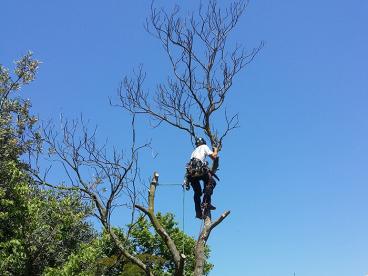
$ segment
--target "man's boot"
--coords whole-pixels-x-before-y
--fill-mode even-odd
[[[201,206],[203,210],[207,210],[205,209],[210,210],[217,210],[215,209],[217,208],[210,203],[205,203],[207,202],[203,203],[202,204]]]
[[[216,207],[214,206],[210,203],[208,205],[208,209],[211,210],[216,210]]]
[[[184,178],[184,180],[182,185],[183,189],[184,187],[188,192],[190,188],[190,183],[186,175]]]

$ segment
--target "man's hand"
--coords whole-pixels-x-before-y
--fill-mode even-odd
[[[215,160],[214,159],[218,156],[218,148],[217,147],[213,147],[213,153],[210,155],[211,159]]]
[[[188,192],[190,189],[190,185],[187,179],[185,179],[182,185],[182,187],[186,189]]]

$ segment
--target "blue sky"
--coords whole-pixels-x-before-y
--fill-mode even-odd
[[[209,241],[212,251],[211,261],[216,265],[210,275],[259,276],[292,276],[294,272],[299,276],[362,276],[368,273],[368,203],[368,119],[368,34],[368,2],[363,0],[339,1],[253,0],[231,38],[250,49],[262,41],[266,43],[260,54],[236,79],[226,105],[229,110],[239,111],[241,128],[233,132],[225,142],[221,157],[220,182],[216,188],[213,200],[216,206],[215,217],[228,208],[232,213],[212,234]],[[128,115],[121,110],[109,106],[108,97],[114,98],[121,79],[142,63],[147,73],[148,87],[164,79],[169,71],[168,61],[158,42],[144,31],[143,23],[148,13],[149,1],[33,1],[3,0],[1,6],[1,25],[0,62],[7,67],[28,50],[32,50],[37,58],[43,62],[36,81],[24,91],[24,95],[33,101],[33,111],[43,119],[57,119],[61,113],[70,119],[81,114],[98,126],[101,139],[108,138],[111,145],[126,146]],[[150,152],[143,156],[141,165],[143,177],[148,178],[154,170],[159,170],[161,183],[181,182],[185,163],[192,149],[190,142],[184,134],[166,127],[151,130],[143,117],[139,122],[138,133],[142,142],[151,138],[157,157],[153,160]],[[157,196],[157,210],[174,212],[181,222],[182,195],[180,188],[160,186]],[[201,223],[195,219],[191,191],[185,194],[185,230],[196,237]],[[185,1],[185,8],[196,9],[197,1]],[[158,6],[172,7],[171,1],[157,1]]]

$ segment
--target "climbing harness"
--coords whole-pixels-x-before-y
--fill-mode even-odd
[[[187,175],[190,177],[200,177],[208,173],[209,172],[208,163],[207,161],[203,162],[200,160],[196,158],[192,158],[186,166]]]
[[[182,223],[183,233],[186,233],[184,232],[185,230],[185,194],[184,185],[182,188],[183,193],[181,194],[183,195],[182,198]],[[184,236],[183,234],[182,247],[182,251],[184,255],[185,249]]]

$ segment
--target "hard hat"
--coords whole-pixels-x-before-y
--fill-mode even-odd
[[[195,144],[197,148],[198,146],[206,144],[206,142],[202,137],[198,137],[197,139],[196,137]]]

